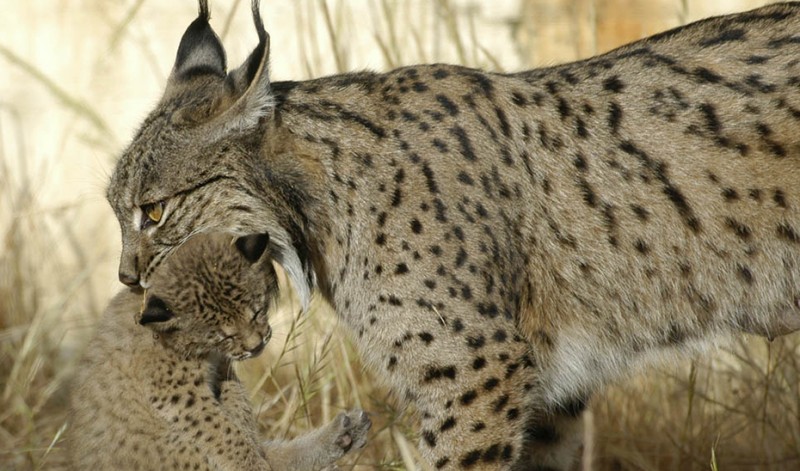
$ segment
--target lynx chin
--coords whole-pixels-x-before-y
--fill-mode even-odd
[[[201,0],[199,14],[183,35],[164,94],[117,162],[107,195],[123,230],[119,279],[131,286],[151,287],[165,258],[193,234],[211,231],[270,234],[270,255],[285,269],[306,306],[313,292],[331,304],[350,331],[366,365],[419,411],[420,450],[433,469],[569,469],[580,444],[582,412],[593,392],[640,369],[702,350],[741,332],[773,337],[800,329],[800,3],[784,3],[693,23],[579,62],[508,74],[442,64],[408,66],[384,73],[357,72],[304,81],[271,82],[268,65],[271,52],[256,0],[251,7],[260,42],[241,66],[228,70],[224,48],[209,24],[209,6]]]
[[[259,355],[271,335],[266,313],[277,293],[277,281],[267,249],[268,235],[244,236],[235,241],[230,235],[211,234],[192,237],[153,273],[153,285],[145,293],[131,288],[118,294],[110,304],[78,368],[71,394],[71,411],[67,445],[72,467],[77,470],[286,470],[317,471],[331,465],[349,451],[363,447],[370,424],[367,414],[358,410],[339,414],[332,422],[292,441],[262,441],[246,392],[231,368],[231,362]]]

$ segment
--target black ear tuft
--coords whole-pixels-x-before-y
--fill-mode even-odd
[[[263,21],[260,15],[258,0],[252,0],[251,6],[253,21],[259,40],[257,45],[242,65],[231,71],[227,78],[229,87],[234,93],[245,98],[240,104],[242,108],[237,112],[255,113],[257,117],[264,114],[264,108],[271,106],[271,102],[268,98],[270,87],[268,65],[270,42],[269,36],[264,27]]]
[[[202,18],[205,18],[206,21],[210,20],[210,13],[208,4],[208,0],[199,0],[198,3],[198,16]]]
[[[251,9],[254,23],[259,39],[259,43],[247,60],[246,73],[247,84],[251,83],[255,78],[260,69],[266,66],[265,62],[268,58],[269,52],[269,36],[266,31],[260,14],[259,1],[253,0],[251,3]]]
[[[235,244],[237,248],[249,262],[254,263],[259,260],[267,248],[269,241],[269,235],[265,233],[261,234],[254,234],[241,237],[236,240]]]
[[[209,11],[207,1],[201,0],[199,4],[199,16],[189,25],[182,38],[178,50],[173,70],[173,77],[180,79],[187,79],[198,75],[213,74],[224,78],[226,74],[226,55],[223,47],[219,39],[209,24]]]
[[[173,318],[175,316],[163,300],[156,296],[151,296],[149,299],[139,321],[140,326],[152,323],[165,322]]]

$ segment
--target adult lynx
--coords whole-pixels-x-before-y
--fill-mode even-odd
[[[122,228],[121,281],[147,287],[164,258],[191,234],[214,230],[270,234],[274,257],[285,268],[306,305],[313,289],[331,303],[353,334],[366,364],[420,411],[421,451],[436,469],[569,468],[579,439],[579,418],[589,396],[601,386],[637,368],[710,346],[714,339],[743,331],[772,337],[800,329],[800,3],[785,3],[689,24],[584,61],[507,75],[443,64],[406,67],[384,73],[350,73],[301,82],[269,82],[269,42],[254,1],[253,12],[260,42],[242,66],[228,72],[224,49],[208,23],[208,5],[200,1],[200,14],[184,34],[162,99],[119,160],[107,193]]]

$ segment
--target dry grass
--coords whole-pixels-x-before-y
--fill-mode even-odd
[[[62,434],[65,428],[65,381],[107,299],[117,288],[115,268],[119,239],[115,221],[101,195],[114,157],[157,96],[171,65],[177,40],[195,11],[192,2],[148,2],[141,0],[62,2],[6,2],[0,21],[0,62],[4,65],[0,87],[0,301],[0,469],[58,469],[63,467]],[[571,60],[608,49],[623,42],[703,16],[757,6],[762,1],[642,0],[529,0],[479,3],[456,0],[421,1],[364,0],[359,2],[305,0],[294,2],[265,1],[262,9],[273,40],[273,70],[276,78],[299,78],[362,68],[384,69],[414,62],[446,61],[504,70]],[[768,344],[758,339],[743,340],[713,356],[688,362],[611,389],[593,402],[586,469],[800,469],[800,340],[795,336]],[[361,366],[330,310],[320,305],[307,316],[296,317],[297,308],[289,299],[273,319],[276,334],[266,355],[240,366],[268,436],[287,437],[329,420],[341,409],[358,406],[373,412],[375,423],[368,449],[349,460],[358,469],[412,469],[418,455],[409,416]],[[243,1],[214,1],[214,24],[228,46],[231,63],[242,59],[255,40]]]

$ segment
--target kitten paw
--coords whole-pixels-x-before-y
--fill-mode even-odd
[[[362,410],[354,410],[341,413],[332,421],[337,431],[335,441],[335,445],[343,450],[345,453],[353,449],[359,449],[366,445],[367,437],[367,433],[371,426],[371,422],[367,413]]]

